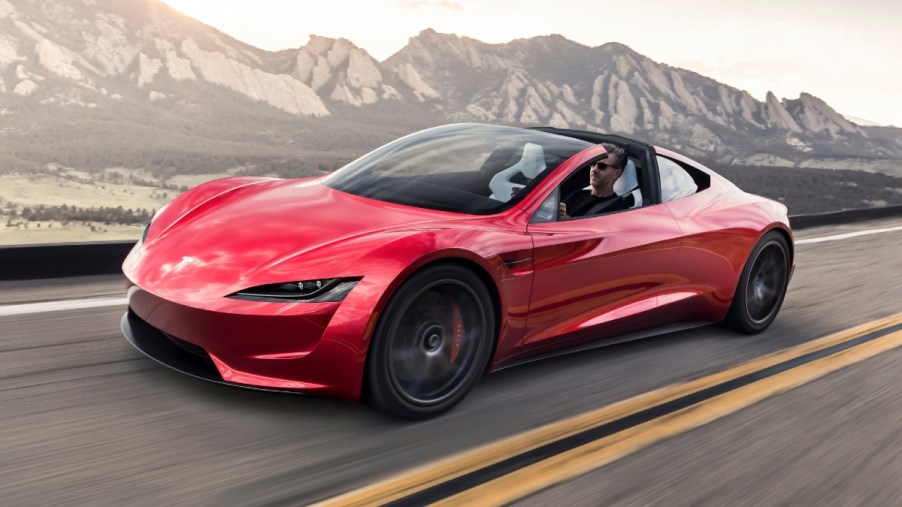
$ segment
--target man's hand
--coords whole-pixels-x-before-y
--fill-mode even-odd
[[[568,216],[567,211],[566,204],[562,202],[560,203],[559,204],[559,219],[562,219],[569,218],[569,214]]]

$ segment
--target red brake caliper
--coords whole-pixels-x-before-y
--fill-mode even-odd
[[[452,322],[453,335],[450,350],[450,361],[454,363],[461,347],[464,329],[463,323],[460,311],[458,305],[453,305]]]

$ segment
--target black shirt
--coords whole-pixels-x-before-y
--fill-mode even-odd
[[[582,216],[586,214],[596,206],[604,202],[608,203],[607,205],[595,210],[593,214],[624,210],[630,208],[633,203],[632,193],[619,198],[616,194],[605,197],[596,197],[588,190],[583,189],[572,193],[564,200],[568,216],[573,217]]]

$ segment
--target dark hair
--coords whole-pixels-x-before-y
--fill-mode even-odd
[[[628,159],[627,154],[625,149],[614,144],[610,143],[602,143],[601,145],[608,153],[613,154],[616,158],[615,164],[619,169],[623,170],[627,163]]]

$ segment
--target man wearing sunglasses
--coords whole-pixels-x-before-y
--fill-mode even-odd
[[[632,197],[621,198],[615,194],[613,190],[614,182],[620,177],[627,162],[627,154],[623,148],[609,143],[601,144],[607,152],[606,156],[595,161],[590,168],[589,175],[590,190],[585,189],[574,192],[568,196],[559,204],[559,218],[562,219],[606,212],[617,211],[630,208],[632,204]]]

